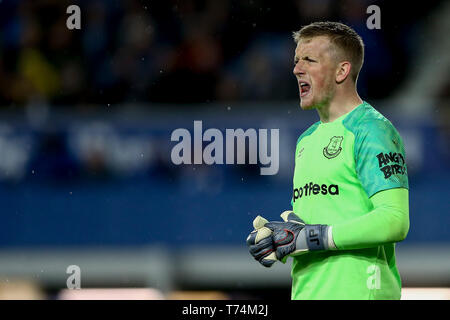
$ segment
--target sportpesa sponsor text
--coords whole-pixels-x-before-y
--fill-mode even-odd
[[[302,187],[298,188],[294,188],[293,193],[293,199],[294,203],[298,198],[301,198],[302,196],[319,195],[317,194],[328,195],[326,194],[335,195],[339,195],[339,186],[334,184],[327,185],[325,184],[320,185],[312,182],[306,184]]]

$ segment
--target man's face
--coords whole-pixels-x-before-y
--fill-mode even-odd
[[[308,39],[301,39],[298,43],[295,52],[294,62],[295,66],[293,72],[297,79],[301,101],[300,105],[303,110],[310,109],[319,108],[329,103],[334,95],[336,83],[335,79],[337,63],[332,53],[331,45],[328,38],[324,36],[320,36]]]

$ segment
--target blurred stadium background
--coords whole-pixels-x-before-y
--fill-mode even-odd
[[[290,299],[289,263],[265,270],[248,255],[245,243],[253,218],[259,214],[275,220],[290,204],[295,142],[300,133],[318,118],[315,112],[301,112],[298,106],[297,84],[292,74],[294,44],[290,35],[303,25],[316,20],[342,21],[355,28],[366,43],[366,58],[358,84],[360,95],[387,116],[399,130],[405,141],[410,183],[410,231],[407,239],[397,246],[397,259],[405,289],[404,299],[449,299],[450,275],[449,189],[450,173],[450,37],[450,2],[432,0],[421,6],[391,1],[339,0],[293,0],[276,2],[267,0],[223,1],[189,0],[181,1],[72,1],[50,0],[28,1],[2,0],[0,8],[0,299],[142,298],[147,299]],[[280,128],[280,170],[276,176],[259,176],[259,165],[172,165],[170,133],[177,128],[193,129],[193,120],[203,120],[203,128]],[[67,30],[67,7],[73,3],[81,7],[81,30]],[[381,8],[381,30],[368,30],[366,8],[373,3]],[[83,290],[65,290],[70,264],[80,267]]]

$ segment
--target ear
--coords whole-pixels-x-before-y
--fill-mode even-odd
[[[339,62],[337,67],[336,74],[336,78],[335,78],[337,83],[341,83],[346,79],[349,77],[351,69],[351,63],[348,61],[341,61],[343,62]]]

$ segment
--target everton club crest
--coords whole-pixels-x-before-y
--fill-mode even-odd
[[[339,155],[342,149],[342,146],[343,136],[333,136],[330,140],[329,144],[323,149],[323,153],[326,158],[330,159],[334,158],[338,155]]]

